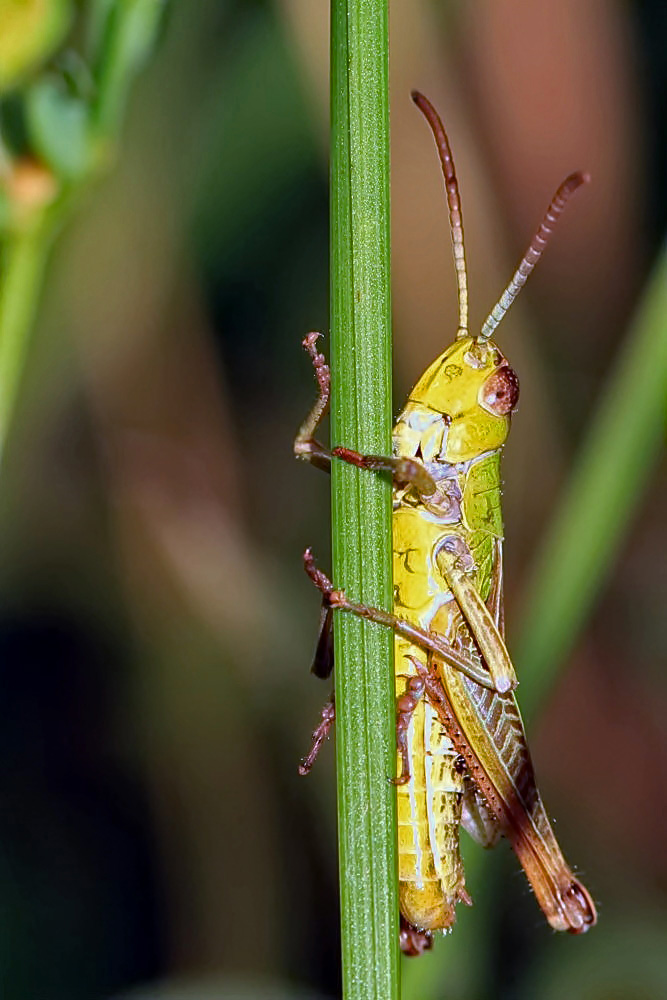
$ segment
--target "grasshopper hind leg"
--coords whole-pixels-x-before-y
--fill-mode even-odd
[[[334,667],[333,650],[333,625],[332,610],[323,599],[318,636],[311,672],[321,679],[327,679],[331,676]],[[313,767],[322,746],[328,737],[335,722],[335,699],[333,691],[329,698],[321,710],[320,721],[312,734],[311,748],[299,765],[298,772],[301,776],[307,775]]]

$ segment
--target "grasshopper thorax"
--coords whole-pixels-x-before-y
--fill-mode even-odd
[[[519,393],[518,378],[503,355],[493,342],[464,337],[457,340],[431,364],[409,395],[408,403],[398,419],[394,434],[394,448],[398,455],[421,458],[427,465],[434,462],[452,464],[468,462],[483,454],[501,448],[508,435],[511,415],[517,405]]]

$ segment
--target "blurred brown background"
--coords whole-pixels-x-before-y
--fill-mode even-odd
[[[300,553],[309,542],[328,565],[328,482],[291,457],[291,441],[315,391],[300,339],[309,329],[327,329],[327,5],[317,0],[174,2],[156,55],[135,89],[117,163],[107,180],[90,193],[54,251],[2,490],[2,670],[0,784],[0,979],[5,997],[75,1000],[116,995],[140,983],[175,982],[173,996],[335,996],[339,991],[333,757],[330,747],[307,783],[295,771],[327,689],[309,675],[319,601],[301,572]],[[447,123],[460,181],[467,240],[473,327],[484,319],[523,252],[558,182],[573,169],[589,170],[594,181],[572,204],[545,259],[498,335],[521,379],[521,404],[505,459],[509,644],[521,618],[521,583],[665,231],[665,6],[659,3],[478,0],[474,3],[394,2],[391,29],[395,410],[414,379],[453,336],[457,305],[441,177],[430,137],[408,97],[413,86],[427,93]],[[487,907],[487,937],[455,962],[437,997],[652,999],[667,996],[665,811],[665,466],[657,473],[594,615],[531,735],[542,788],[567,856],[577,862],[600,905],[600,926],[584,939],[557,938],[548,930],[507,847],[501,845]],[[473,926],[475,907],[458,919]]]

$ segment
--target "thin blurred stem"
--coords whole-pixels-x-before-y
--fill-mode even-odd
[[[91,114],[91,139],[103,152],[102,157],[91,157],[91,171],[74,185],[56,178],[61,187],[60,195],[51,206],[35,209],[35,217],[5,238],[0,261],[0,464],[3,459],[28,351],[30,333],[38,307],[46,264],[54,236],[68,215],[78,189],[84,187],[106,159],[104,151],[116,137],[128,90],[136,72],[151,47],[157,31],[164,0],[109,0],[104,6],[108,9],[101,40],[99,64],[93,67],[97,90]]]
[[[115,0],[111,4],[102,2],[102,18],[106,15],[103,28],[96,72],[97,97],[94,103],[93,116],[94,125],[101,135],[109,137],[118,128],[128,95],[128,91],[137,69],[142,63],[147,52],[152,48],[166,0]]]
[[[3,248],[0,270],[0,463],[4,454],[4,448],[24,366],[28,337],[37,309],[39,291],[52,238],[52,226],[43,221],[30,231],[11,237]]]
[[[386,0],[334,0],[332,7],[331,97],[332,119],[331,220],[332,441],[368,453],[390,453],[391,406],[389,243],[388,48]],[[341,614],[335,622],[339,841],[342,926],[343,994],[346,999],[398,998],[399,987],[395,793],[388,779],[395,769],[393,639],[389,631]],[[332,473],[333,562],[335,582],[364,602],[391,607],[391,483],[335,461]]]
[[[667,252],[665,248],[653,274],[577,456],[575,466],[527,582],[524,624],[515,651],[521,679],[521,703],[524,713],[530,717],[548,693],[590,610],[616,557],[663,444],[667,406]]]

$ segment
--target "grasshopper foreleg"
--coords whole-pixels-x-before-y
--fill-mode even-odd
[[[332,455],[356,467],[369,470],[389,472],[395,484],[413,486],[420,495],[425,498],[431,497],[436,491],[436,485],[431,475],[420,461],[407,457],[396,457],[373,455],[364,455],[352,449],[341,447],[337,447],[332,450]]]
[[[398,458],[363,454],[344,447],[338,447],[331,451],[316,439],[315,434],[329,409],[330,395],[330,368],[323,353],[319,352],[316,345],[321,332],[309,332],[302,343],[311,358],[318,387],[318,396],[312,408],[300,428],[294,442],[294,452],[297,457],[305,460],[326,471],[330,471],[332,455],[357,467],[377,471],[389,471],[395,483],[413,486],[421,496],[430,497],[436,492],[436,483],[420,461],[404,457]]]
[[[318,396],[312,408],[300,428],[294,442],[294,451],[295,455],[326,471],[330,471],[331,452],[313,436],[329,410],[330,390],[330,370],[325,357],[316,347],[317,341],[321,334],[317,332],[311,332],[304,339],[302,343],[311,358],[318,387]]]

